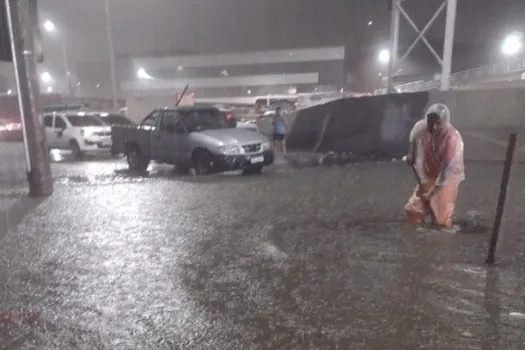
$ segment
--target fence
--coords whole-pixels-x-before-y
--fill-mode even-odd
[[[508,75],[513,75],[513,78],[517,74],[525,72],[525,60],[506,60],[508,61],[501,62],[491,65],[484,66],[458,72],[451,74],[451,86],[458,87],[474,84],[503,81],[509,79]],[[439,79],[432,79],[434,80],[418,81],[396,85],[395,88],[397,92],[414,92],[434,90],[439,89],[441,83]],[[387,94],[388,90],[383,88],[375,90],[375,95]],[[524,75],[519,75],[519,79],[524,79]]]

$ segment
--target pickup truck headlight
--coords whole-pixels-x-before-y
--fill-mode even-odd
[[[232,144],[234,145],[228,145],[220,146],[219,149],[220,153],[226,155],[241,154],[243,153],[243,149],[238,145]]]
[[[271,146],[269,142],[263,142],[261,145],[261,151],[265,151],[271,148]]]

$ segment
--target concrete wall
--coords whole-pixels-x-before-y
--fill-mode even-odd
[[[452,114],[452,121],[455,126],[459,128],[483,128],[525,126],[525,89],[519,88],[513,88],[511,89],[481,90],[464,90],[444,92],[437,91],[430,93],[429,104],[437,102],[443,102],[447,104],[451,110]]]

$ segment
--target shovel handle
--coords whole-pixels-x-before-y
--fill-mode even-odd
[[[429,200],[426,200],[422,198],[421,199],[425,208],[430,214],[433,221],[434,223],[438,222],[436,220],[435,214]],[[412,170],[417,183],[420,190],[422,189],[422,182],[420,177],[415,166],[416,165],[411,165]]]

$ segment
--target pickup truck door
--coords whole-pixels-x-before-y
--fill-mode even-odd
[[[141,125],[141,129],[146,130],[150,132],[150,156],[152,160],[156,160],[161,162],[166,161],[163,159],[161,133],[159,126],[161,122],[162,118],[162,110],[157,109],[148,116],[146,118]]]
[[[159,147],[162,159],[165,163],[175,164],[179,163],[181,158],[181,145],[182,139],[185,135],[177,132],[177,129],[180,125],[180,117],[177,111],[171,110],[164,110],[162,113],[162,117],[159,126],[158,141],[159,139]]]

